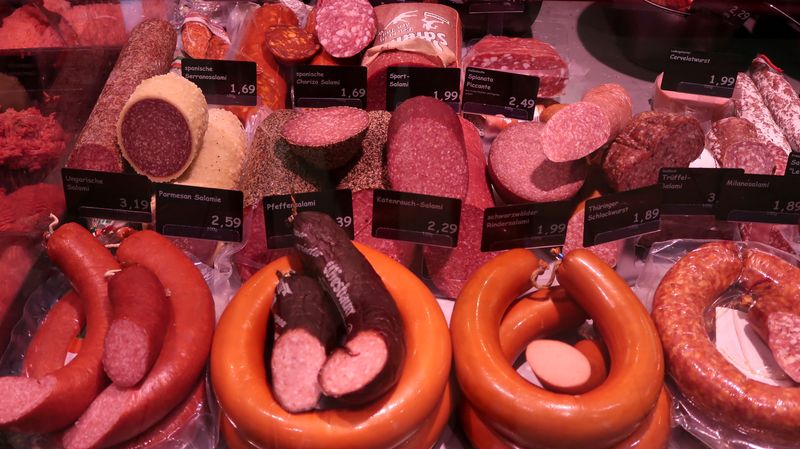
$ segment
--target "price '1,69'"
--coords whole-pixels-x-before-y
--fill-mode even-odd
[[[341,92],[341,97],[360,98],[362,98],[366,96],[366,89],[364,88],[359,88],[353,89],[350,91],[342,87]]]
[[[247,84],[242,86],[238,91],[235,84],[231,84],[231,88],[230,95],[251,95],[255,94],[256,90],[256,84]]]
[[[211,226],[221,228],[237,228],[241,226],[242,222],[241,218],[227,216],[221,217],[218,215],[212,215],[211,220]]]

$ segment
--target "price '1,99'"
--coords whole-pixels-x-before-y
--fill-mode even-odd
[[[716,75],[712,75],[708,84],[716,86],[733,87],[736,81],[736,76],[723,76],[717,79]]]
[[[545,235],[560,234],[566,232],[566,226],[565,222],[560,224],[552,224],[548,227],[544,227],[544,225],[539,225],[536,232],[536,235]]]
[[[448,102],[449,101],[457,101],[459,97],[459,91],[447,91],[441,92],[437,90],[433,94],[434,98]]]

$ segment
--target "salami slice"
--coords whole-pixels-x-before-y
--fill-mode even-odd
[[[264,51],[270,52],[277,60],[285,65],[294,65],[308,61],[317,53],[319,47],[314,36],[297,26],[279,26],[273,28],[266,33],[264,40]]]
[[[725,149],[732,144],[745,139],[753,139],[757,137],[756,127],[752,123],[745,119],[737,117],[729,117],[714,122],[706,136],[706,146],[718,161],[722,161],[725,154]]]
[[[362,52],[373,40],[377,30],[376,17],[372,5],[366,0],[328,0],[319,9],[316,14],[316,34],[322,47],[335,58],[347,58]]]
[[[575,195],[583,185],[588,169],[585,161],[581,160],[561,163],[551,162],[546,158],[541,146],[544,124],[526,122],[514,125],[502,131],[494,141],[489,151],[489,172],[494,186],[501,198],[509,203],[532,202],[545,202],[565,200]]]
[[[772,115],[754,82],[748,74],[744,73],[739,73],[737,77],[736,87],[733,96],[736,116],[745,119],[754,124],[757,133],[760,138],[770,141],[782,149],[788,154],[791,150],[791,146],[780,128],[775,121]]]
[[[542,150],[547,159],[555,163],[574,161],[586,157],[607,143],[612,136],[612,126],[608,117],[598,105],[588,102],[583,101],[571,104],[554,114],[546,123],[542,131],[541,142]]]
[[[800,99],[783,75],[776,70],[766,57],[760,56],[752,62],[749,73],[769,110],[793,150],[800,151]]]
[[[770,143],[760,141],[756,139],[751,138],[739,140],[726,147],[722,159],[722,166],[726,168],[742,168],[746,173],[755,174],[763,174],[770,175],[775,173],[775,161],[769,147],[774,146]]]
[[[181,29],[181,40],[184,52],[191,58],[204,59],[208,53],[209,43],[213,34],[205,24],[198,21],[185,22]]]
[[[494,202],[487,182],[486,169],[486,162],[483,145],[479,131],[470,121],[460,117],[465,142],[469,175],[468,189],[466,199],[466,204],[470,204],[479,208],[483,209],[494,206]]]
[[[603,84],[591,89],[584,94],[582,101],[592,103],[599,107],[607,118],[611,126],[610,139],[614,139],[632,117],[632,100],[626,90],[621,85],[613,83]]]
[[[323,169],[331,169],[341,167],[347,163],[360,152],[362,142],[367,132],[370,121],[368,113],[361,109],[343,106],[318,109],[310,109],[299,114],[287,121],[282,128],[281,135],[286,141],[293,152],[314,166]]]

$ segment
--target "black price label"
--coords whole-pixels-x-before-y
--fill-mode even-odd
[[[62,180],[64,189],[68,215],[81,218],[94,218],[147,223],[151,222],[152,216],[150,204],[151,194],[151,183],[145,176],[133,174],[125,174],[63,168],[62,173]]]
[[[661,213],[668,215],[715,215],[715,208],[719,198],[720,187],[725,176],[733,174],[740,174],[745,172],[741,169],[689,168],[661,168],[660,173],[660,182],[662,193]]]
[[[468,67],[466,71],[462,100],[462,111],[470,113],[493,115],[499,114],[512,119],[533,120],[535,111],[535,105],[538,93],[539,83],[538,77],[493,70]]]
[[[600,244],[658,231],[660,227],[661,186],[657,184],[650,186],[586,200],[584,222],[584,238],[583,245],[587,247]]]
[[[674,49],[670,51],[661,84],[663,90],[727,98],[732,97],[737,79],[737,73],[745,68],[737,55],[725,53],[711,53],[692,50],[682,50]]]
[[[418,194],[388,190],[376,189],[373,198],[373,208],[372,237],[405,241],[428,245],[452,247],[457,246],[460,223],[461,199]]]
[[[163,183],[155,185],[156,231],[162,235],[234,242],[241,242],[243,233],[243,193],[238,191]]]
[[[788,176],[795,176],[800,175],[800,153],[794,152],[790,152],[784,175]]]
[[[526,0],[474,0],[469,2],[469,14],[506,13],[525,13]]]
[[[346,231],[350,239],[354,239],[354,228],[352,198],[352,190],[329,190],[331,191],[312,192],[289,195],[276,195],[263,198],[263,205],[267,234],[267,248],[273,249],[293,247],[294,241],[292,227],[289,221],[295,207],[297,212],[308,211],[314,211],[326,213],[335,219],[336,223]]]
[[[559,246],[563,244],[566,238],[567,224],[574,209],[574,203],[570,201],[547,203],[534,203],[487,208],[484,213],[481,247],[482,252],[506,250],[516,248],[533,248]]]
[[[723,181],[717,212],[717,218],[721,220],[745,222],[753,222],[783,224],[797,224],[800,217],[800,178],[789,176],[755,175],[750,174],[727,175]]]
[[[255,106],[257,102],[257,88],[256,63],[248,61],[208,60],[184,58],[182,62],[182,76],[195,83],[202,91],[208,104],[250,106]]]
[[[408,67],[387,67],[387,111],[394,111],[399,104],[410,98],[418,96],[429,96],[444,101],[457,112],[459,111],[460,83],[460,69],[454,68]]]
[[[729,25],[733,27],[739,27],[749,20],[752,16],[752,11],[751,7],[755,3],[750,1],[712,0],[695,0],[692,4],[692,8],[694,15],[699,12],[708,14],[712,17],[722,18]]]
[[[295,71],[293,81],[293,95],[294,107],[315,107],[348,106],[365,109],[367,105],[367,72],[366,67],[360,66],[300,66]]]

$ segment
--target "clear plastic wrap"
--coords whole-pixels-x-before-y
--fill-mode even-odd
[[[709,363],[704,369],[704,377],[715,376],[714,386],[733,388],[744,395],[737,397],[715,396],[719,406],[731,400],[739,403],[741,417],[736,420],[738,429],[724,424],[709,409],[704,409],[690,399],[678,386],[674,379],[670,379],[669,385],[674,397],[674,422],[712,449],[788,449],[796,446],[796,442],[782,441],[775,435],[765,432],[760,434],[747,415],[751,407],[770,407],[777,426],[783,420],[778,409],[769,405],[774,400],[776,404],[783,403],[783,399],[760,396],[747,386],[766,384],[776,388],[795,390],[796,384],[792,383],[776,366],[769,350],[744,319],[740,310],[749,307],[747,291],[740,285],[738,275],[735,282],[704,308],[702,318],[708,338],[725,360],[743,375],[743,379],[720,377],[726,372],[717,370],[719,361],[706,362],[708,355],[695,359],[695,363]],[[672,240],[654,244],[647,256],[645,264],[633,289],[648,310],[652,310],[655,292],[668,270],[686,255],[709,241],[705,240]],[[795,265],[800,261],[797,257],[761,243],[749,242],[731,243],[740,254],[742,250],[757,250],[778,257]],[[697,353],[690,340],[674,343],[685,348],[686,357]],[[692,321],[691,312],[683,310],[681,324]],[[669,341],[664,339],[665,351],[670,354]],[[723,318],[732,323],[718,322],[717,317]],[[784,400],[794,401],[788,394]],[[760,386],[760,394],[766,391]],[[772,388],[771,393],[779,391]]]

